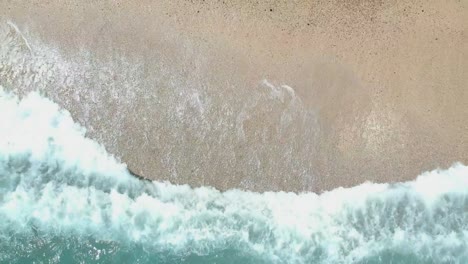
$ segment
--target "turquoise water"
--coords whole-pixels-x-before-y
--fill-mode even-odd
[[[129,175],[124,164],[118,162],[95,142],[85,137],[85,130],[73,122],[68,112],[62,110],[54,103],[33,92],[22,100],[0,90],[0,251],[0,263],[468,263],[468,167],[457,163],[449,169],[423,173],[415,181],[393,184],[379,184],[367,183],[351,188],[341,188],[318,195],[313,193],[300,194],[277,192],[258,193],[233,190],[222,192],[206,187],[193,189],[187,186],[178,186],[160,182],[143,182]]]

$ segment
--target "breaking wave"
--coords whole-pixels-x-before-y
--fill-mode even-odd
[[[322,194],[273,192],[258,193],[235,190],[222,192],[209,187],[193,188],[162,182],[139,181],[128,173],[126,166],[108,154],[102,146],[85,137],[85,129],[73,121],[69,113],[37,93],[32,93],[21,99],[0,89],[0,263],[28,263],[33,261],[55,263],[247,263],[468,263],[468,167],[459,163],[446,170],[439,170],[423,173],[416,180],[404,183],[382,184],[367,183],[351,188],[339,188]]]

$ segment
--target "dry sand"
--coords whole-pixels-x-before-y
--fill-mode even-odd
[[[222,189],[235,188],[257,190],[317,191],[358,184],[365,181],[388,182],[412,179],[422,171],[448,166],[457,161],[468,163],[468,47],[467,43],[468,5],[467,1],[418,1],[336,0],[324,1],[142,1],[138,4],[128,1],[0,1],[0,20],[5,26],[7,19],[15,23],[33,51],[2,52],[3,59],[17,55],[38,69],[28,73],[37,77],[33,83],[23,81],[12,59],[0,68],[0,84],[21,92],[40,89],[71,112],[75,118],[89,129],[89,135],[99,141],[137,173],[151,178],[196,186],[209,185]],[[24,48],[26,44],[10,26],[10,45]],[[37,74],[45,67],[51,74]]]

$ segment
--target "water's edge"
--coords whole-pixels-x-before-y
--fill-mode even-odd
[[[0,262],[27,263],[34,260],[52,263],[94,262],[99,263],[123,262],[128,263],[387,263],[463,263],[468,260],[468,166],[457,164],[447,170],[439,170],[423,173],[414,181],[392,184],[367,183],[351,188],[339,188],[322,194],[273,192],[258,193],[236,190],[221,192],[209,187],[193,188],[158,182],[141,181],[129,174],[126,167],[107,154],[103,147],[84,136],[86,131],[74,122],[68,112],[60,109],[56,104],[34,92],[20,100],[12,94],[0,91],[0,219]]]

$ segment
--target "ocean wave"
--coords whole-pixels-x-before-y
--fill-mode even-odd
[[[167,182],[154,182],[142,181],[131,176],[125,165],[107,153],[101,145],[86,137],[86,130],[74,122],[69,113],[37,93],[32,93],[21,99],[1,89],[0,97],[0,262],[16,263],[38,260],[50,263],[78,262],[171,263],[390,263],[468,263],[468,167],[458,163],[446,170],[437,170],[421,174],[414,181],[386,184],[366,183],[350,188],[339,188],[322,194],[274,192],[257,193],[239,190],[219,191],[211,187],[192,188],[186,185],[174,185]]]

